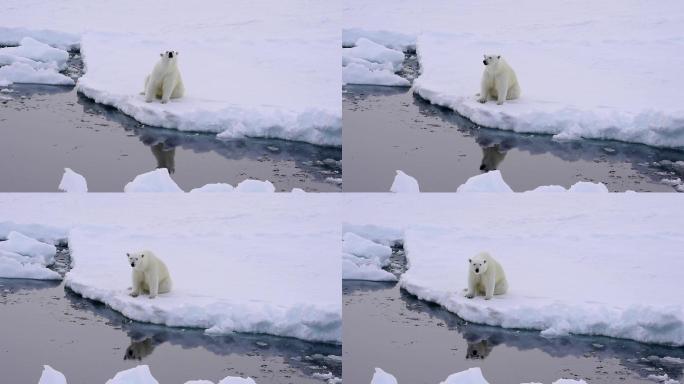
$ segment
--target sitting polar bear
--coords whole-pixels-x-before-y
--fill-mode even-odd
[[[484,252],[478,254],[473,258],[469,260],[468,287],[465,297],[472,298],[478,295],[484,295],[486,300],[490,299],[495,295],[500,295],[506,293],[508,286],[504,271],[501,265],[488,253]]]
[[[133,269],[132,274],[132,287],[131,296],[136,297],[141,293],[148,293],[150,298],[155,298],[158,294],[170,292],[172,285],[172,281],[167,268],[163,261],[156,257],[151,251],[146,250],[141,252],[127,253],[130,265]]]
[[[505,100],[511,100],[519,98],[521,91],[514,71],[500,55],[484,55],[483,62],[485,66],[481,82],[481,89],[478,100],[480,103],[484,103],[491,98],[497,100],[497,105],[502,105]]]
[[[161,98],[161,103],[167,103],[170,98],[181,98],[184,94],[184,86],[177,63],[178,52],[171,51],[167,51],[160,54],[161,58],[154,67],[152,72],[145,80],[145,89],[144,93],[146,102],[151,102],[156,98]]]

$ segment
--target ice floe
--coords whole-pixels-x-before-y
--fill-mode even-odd
[[[81,175],[75,172],[69,168],[65,168],[65,170],[58,188],[61,191],[72,193],[83,193],[88,192],[87,183],[86,179]]]
[[[131,319],[165,325],[202,328],[209,334],[225,334],[233,332],[253,332],[335,343],[341,342],[341,287],[339,209],[328,196],[317,194],[268,195],[249,193],[234,193],[229,200],[221,194],[65,194],[35,195],[30,198],[0,197],[0,210],[5,221],[0,224],[0,234],[6,230],[32,228],[35,238],[54,236],[56,226],[68,240],[72,268],[64,277],[66,286],[81,296],[101,302]],[[129,295],[131,273],[125,253],[149,248],[167,264],[174,282],[173,290],[154,299],[143,296],[134,298]],[[7,250],[28,249],[32,255],[45,255],[46,247],[10,233],[10,239],[23,241]]]
[[[116,373],[114,377],[104,384],[159,384],[159,382],[155,379],[147,365],[138,365],[138,366]],[[45,365],[38,384],[68,384],[65,376],[60,372],[47,365]],[[219,384],[257,384],[252,378],[245,378],[229,376],[216,383]],[[206,380],[190,380],[184,384],[213,384],[213,382]]]

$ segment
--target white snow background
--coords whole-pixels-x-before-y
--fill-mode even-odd
[[[397,50],[415,46],[420,64],[420,75],[413,83],[413,91],[430,102],[450,108],[480,125],[519,132],[554,134],[557,139],[612,139],[664,147],[684,147],[684,106],[680,101],[680,91],[684,86],[684,76],[672,76],[673,69],[684,67],[684,3],[677,0],[653,2],[645,0],[596,2],[587,0],[568,0],[553,2],[530,0],[515,2],[492,0],[481,2],[426,0],[383,0],[377,1],[349,0],[343,10],[343,44],[350,46],[366,40]],[[516,71],[522,90],[521,98],[499,106],[492,102],[481,104],[475,101],[483,69],[482,54],[501,54]],[[389,85],[386,76],[375,82],[368,80],[356,82]]]
[[[379,197],[368,195],[355,196],[345,208],[344,247],[351,233],[382,246],[403,241],[408,270],[399,278],[400,286],[421,299],[437,303],[467,321],[509,328],[535,329],[550,337],[572,334],[600,335],[675,346],[684,346],[684,297],[680,282],[684,264],[680,251],[684,246],[684,230],[681,226],[684,209],[677,195],[582,193],[526,193],[479,193],[454,195],[450,194],[396,194]],[[509,284],[509,292],[487,301],[482,297],[466,299],[463,291],[467,286],[468,259],[480,251],[488,251],[503,265]],[[361,260],[377,260],[367,265],[381,265],[376,249],[366,244],[367,253],[356,249],[355,256]],[[373,277],[348,275],[346,271],[344,277],[372,280]]]
[[[131,319],[167,325],[204,328],[207,333],[224,334],[233,331],[263,333],[336,343],[341,342],[341,304],[339,240],[339,212],[332,196],[303,194],[153,194],[6,194],[0,197],[0,239],[11,238],[1,244],[13,243],[2,252],[8,251],[38,258],[38,241],[54,243],[60,238],[68,238],[72,267],[64,278],[66,286],[84,297],[102,302]],[[174,284],[173,290],[154,299],[143,296],[130,298],[131,270],[126,258],[126,252],[150,249],[168,265]],[[17,245],[12,230],[24,234],[33,248]],[[41,243],[43,247],[55,247]]]
[[[213,0],[194,2],[140,1],[94,2],[83,0],[48,2],[37,0],[5,0],[0,15],[0,44],[19,44],[26,36],[65,50],[80,45],[86,71],[77,84],[77,90],[98,102],[114,106],[144,124],[187,131],[214,132],[225,138],[255,136],[304,141],[324,145],[341,145],[340,44],[340,3],[308,0],[264,1],[241,0],[228,2]],[[179,51],[179,64],[186,88],[186,96],[166,104],[146,103],[141,95],[145,77],[165,50]]]

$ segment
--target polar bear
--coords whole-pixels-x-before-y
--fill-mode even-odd
[[[465,297],[472,298],[479,294],[484,294],[486,300],[491,299],[495,295],[500,295],[506,293],[508,286],[504,271],[501,265],[487,252],[481,252],[471,259],[469,259],[468,288]]]
[[[144,93],[146,102],[151,102],[156,98],[161,98],[161,103],[167,103],[170,98],[181,98],[184,94],[184,87],[180,72],[177,63],[178,52],[171,51],[167,51],[160,54],[161,58],[154,67],[152,73],[145,78],[145,89]]]
[[[172,285],[172,281],[167,268],[163,261],[157,257],[149,250],[127,254],[132,269],[132,289],[129,295],[136,297],[141,293],[148,293],[150,298],[155,298],[158,294],[170,292]]]
[[[497,100],[497,105],[502,105],[505,100],[511,100],[519,98],[521,91],[514,71],[500,55],[484,55],[484,61],[485,69],[482,76],[481,85],[481,89],[478,100],[480,103],[484,103],[491,98]]]

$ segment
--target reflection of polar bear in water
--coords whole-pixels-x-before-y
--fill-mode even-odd
[[[487,172],[497,170],[499,165],[504,159],[507,153],[506,151],[500,148],[499,144],[495,144],[494,146],[488,147],[482,147],[483,158],[479,170]]]
[[[477,342],[468,343],[466,359],[484,359],[490,354],[494,347],[494,345],[492,345],[486,340],[481,340]]]
[[[181,98],[184,94],[184,85],[177,64],[177,60],[178,52],[168,51],[160,54],[161,58],[154,67],[152,72],[145,80],[145,89],[144,93],[146,102],[152,102],[155,98],[160,99],[162,103],[167,103],[170,98]]]
[[[497,104],[500,105],[504,103],[504,100],[512,100],[520,97],[520,89],[515,72],[500,55],[484,55],[484,61],[485,69],[482,76],[481,85],[481,89],[478,100],[482,104],[491,99],[497,100]]]
[[[150,148],[157,162],[157,168],[165,168],[168,170],[169,174],[173,174],[175,171],[175,147],[167,148],[164,143],[158,143],[150,147]]]
[[[157,294],[170,292],[172,286],[172,282],[166,265],[150,251],[146,250],[141,252],[131,253],[127,253],[130,265],[133,269],[132,274],[132,287],[131,296],[136,297],[141,293],[149,293],[149,298],[155,298]]]
[[[501,265],[488,253],[482,252],[469,260],[468,287],[465,297],[472,298],[478,295],[484,295],[486,300],[490,299],[495,295],[500,295],[506,293],[508,286],[505,274]]]

